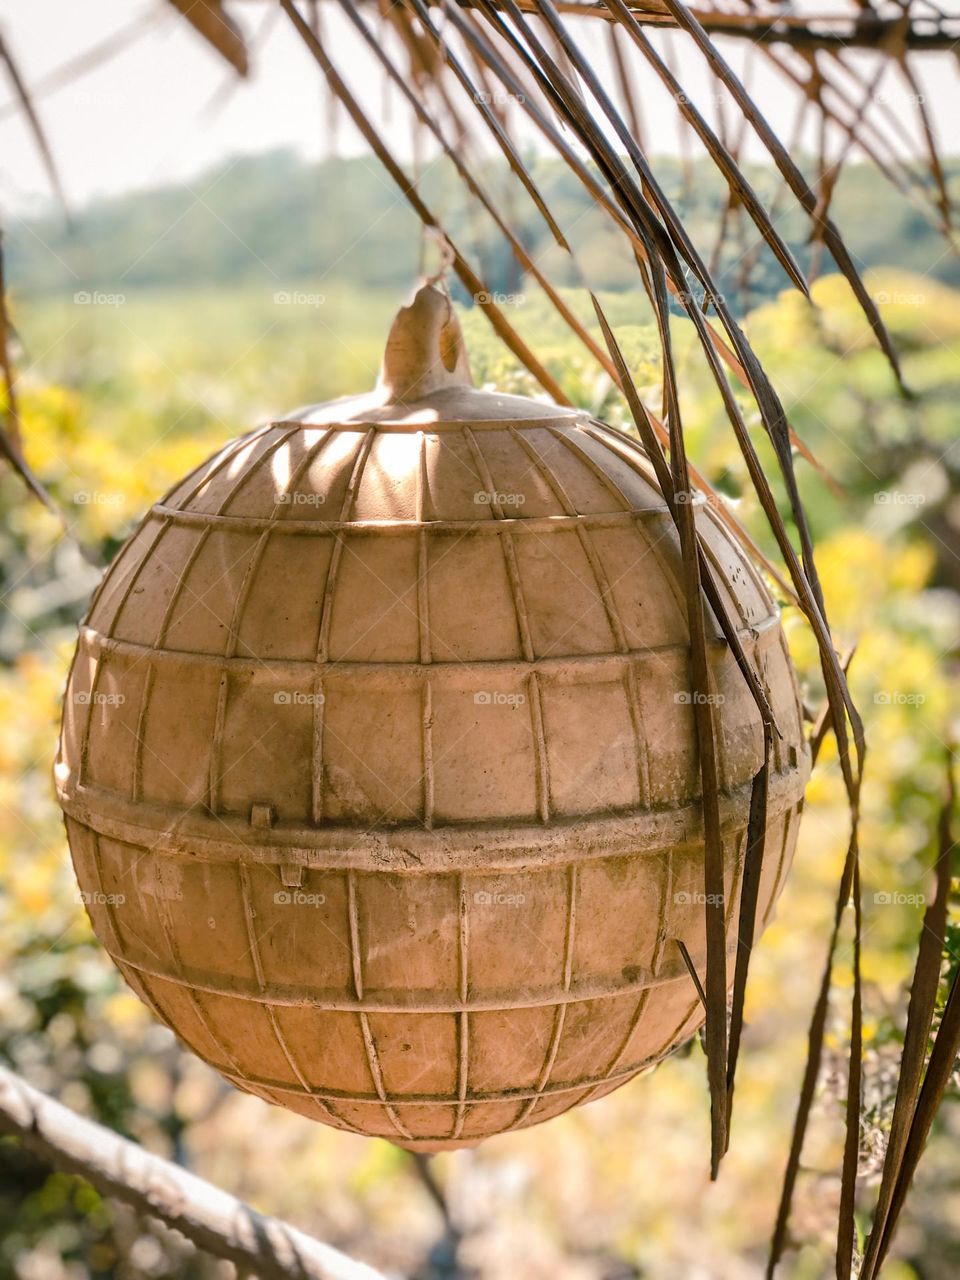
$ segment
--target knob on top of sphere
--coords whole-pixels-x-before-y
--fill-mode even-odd
[[[464,423],[529,422],[536,420],[554,425],[586,417],[582,411],[541,400],[477,387],[473,379],[461,328],[449,295],[429,279],[420,285],[409,302],[396,313],[387,339],[376,388],[369,392],[299,408],[288,420],[311,426],[333,424],[342,429],[355,423],[382,428],[421,429],[428,424],[437,431],[460,432]]]
[[[434,392],[457,387],[470,387],[474,385],[461,330],[449,296],[429,281],[418,289],[409,303],[398,311],[387,339],[377,388],[390,402],[401,403],[419,400]]]

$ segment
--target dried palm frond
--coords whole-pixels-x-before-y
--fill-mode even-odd
[[[955,973],[924,1074],[927,1046],[935,1016],[942,959],[946,946],[947,910],[955,848],[952,826],[956,797],[953,752],[948,750],[946,788],[937,832],[936,893],[924,916],[910,998],[896,1098],[873,1225],[866,1247],[860,1280],[874,1280],[882,1266],[920,1156],[960,1052],[960,981]]]
[[[168,0],[172,5],[227,62],[243,77],[248,73],[247,49],[241,31],[226,11],[221,0]]]

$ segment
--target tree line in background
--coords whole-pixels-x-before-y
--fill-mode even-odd
[[[11,221],[8,234],[9,285],[27,295],[95,290],[116,293],[143,287],[254,282],[323,281],[373,288],[407,287],[418,271],[420,232],[417,218],[366,158],[332,158],[309,164],[287,149],[234,158],[188,181],[96,200],[77,212],[71,228],[59,212]],[[840,176],[833,205],[860,270],[886,263],[960,287],[960,256],[944,249],[942,236],[921,211],[867,164],[847,164]],[[614,291],[635,286],[635,269],[624,241],[560,160],[529,157],[529,166],[555,214],[566,228],[591,286]],[[457,241],[472,248],[489,287],[512,295],[520,286],[516,259],[506,241],[489,223],[471,215],[457,196],[457,180],[450,164],[442,159],[424,165],[420,185],[432,207],[450,212],[446,225]],[[656,167],[695,242],[708,246],[717,240],[727,189],[711,160],[662,159]],[[775,296],[788,282],[745,215],[737,226],[737,215],[715,269],[720,286],[750,303]],[[499,187],[519,239],[556,284],[576,284],[569,258],[557,249],[541,216],[501,163],[489,161],[485,171],[490,187]],[[775,223],[806,272],[817,273],[817,246],[810,246],[809,223],[802,211],[786,202]],[[743,166],[760,196],[775,210],[779,179],[770,165]],[[358,232],[355,209],[364,208],[363,231]],[[955,167],[948,180],[960,184],[960,170]]]

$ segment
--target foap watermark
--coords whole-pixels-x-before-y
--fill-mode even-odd
[[[319,706],[324,704],[326,698],[322,692],[307,692],[299,690],[279,690],[274,693],[273,700],[274,704],[282,706]]]
[[[325,504],[326,494],[305,490],[278,491],[274,496],[275,506],[320,506]]]
[[[326,895],[322,893],[314,893],[295,888],[276,891],[273,896],[274,903],[278,905],[307,906],[316,907],[323,905],[326,901]]]
[[[125,304],[126,296],[120,293],[80,290],[73,295],[74,305],[108,306],[119,307]]]
[[[524,104],[526,97],[523,93],[511,93],[504,90],[496,90],[492,92],[479,91],[473,95],[473,101],[477,104],[481,104],[489,106],[506,106],[512,103]]]
[[[876,705],[886,705],[915,707],[923,705],[926,701],[926,695],[922,693],[896,690],[887,690],[876,693],[873,700]]]
[[[724,894],[707,894],[700,892],[679,891],[673,895],[673,900],[676,905],[724,905],[726,899]]]
[[[525,505],[526,495],[522,493],[494,491],[476,491],[473,496],[474,503],[478,505],[505,506],[512,506],[519,507]]]
[[[519,306],[524,304],[527,296],[521,292],[510,293],[490,291],[481,291],[473,295],[474,302],[480,305],[493,304],[499,306]]]
[[[901,108],[904,104],[923,105],[929,100],[923,93],[889,92],[881,90],[872,95],[874,104],[882,104]]]
[[[893,305],[919,307],[926,303],[927,297],[924,293],[913,291],[889,290],[881,290],[875,296],[875,301],[880,305]]]
[[[695,307],[701,309],[710,304],[723,306],[726,301],[725,295],[718,292],[704,291],[700,293],[696,293],[690,290],[678,290],[674,296],[676,302],[687,308]]]
[[[727,510],[732,503],[728,503],[721,494],[714,492],[709,493],[693,490],[676,490],[673,496],[673,503],[678,506],[708,506],[718,511]]]
[[[273,301],[275,305],[319,307],[325,305],[326,299],[323,293],[295,290],[290,291],[282,290],[273,293]]]
[[[901,506],[923,506],[927,500],[925,493],[893,490],[891,491],[880,491],[874,495],[874,503],[878,505]]]
[[[718,693],[705,693],[697,691],[680,690],[673,695],[673,702],[679,705],[722,705],[726,700],[725,695]]]
[[[925,894],[919,893],[907,893],[900,891],[881,891],[873,894],[873,900],[876,905],[925,905],[927,900]]]
[[[81,891],[77,893],[75,900],[80,904],[86,906],[122,906],[126,900],[126,896],[122,893],[106,893],[102,891]]]
[[[517,907],[523,905],[526,900],[524,893],[506,893],[497,891],[477,890],[473,896],[474,903],[479,906],[500,906]]]
[[[710,93],[712,94],[701,95],[699,101],[706,103],[704,104],[723,105],[727,100],[727,96],[723,93]],[[683,92],[678,92],[671,95],[679,106],[687,105],[697,106],[693,98]]]
[[[97,691],[79,691],[73,694],[73,702],[77,705],[118,706],[125,704],[126,698],[124,694],[113,692],[108,693]]]
[[[130,101],[126,96],[113,92],[108,92],[98,89],[78,87],[71,89],[70,99],[73,106],[123,107]]]
[[[73,502],[77,505],[102,506],[118,506],[122,504],[124,496],[121,492],[113,491],[101,491],[97,490],[89,491],[76,491],[73,495]]]
[[[510,693],[499,691],[483,690],[474,693],[473,700],[476,705],[488,705],[518,707],[524,705],[526,701],[526,695],[519,693]]]

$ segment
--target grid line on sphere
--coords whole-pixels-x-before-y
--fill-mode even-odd
[[[435,533],[461,533],[480,536],[507,536],[515,532],[532,532],[547,533],[587,525],[599,529],[642,522],[651,523],[671,514],[666,506],[569,515],[561,514],[519,517],[504,515],[498,519],[461,519],[427,518],[422,521],[415,519],[354,519],[350,521],[288,518],[278,521],[274,528],[268,515],[219,514],[195,510],[187,510],[156,503],[150,508],[145,519],[155,518],[174,527],[219,529],[224,531],[258,533],[267,528],[276,535],[325,534],[361,535],[375,533],[389,538],[419,532],[422,528]]]
[[[658,880],[658,907],[657,916],[658,924],[652,970],[657,973],[668,941],[665,923],[666,910],[673,881],[673,864],[671,858],[663,858],[661,862],[661,874]],[[604,1076],[609,1077],[619,1069],[634,1034],[642,1018],[653,989],[652,985],[647,985],[639,995],[634,1013],[619,1048],[608,1062]]]
[[[106,893],[101,861],[100,838],[99,834],[86,826],[81,826],[77,829],[90,838],[93,865],[97,880],[98,890],[102,897],[105,914],[117,953],[122,953],[123,948],[120,942],[120,933],[116,918],[116,909],[110,895]],[[134,990],[163,1022],[167,1023],[167,1019],[153,999],[146,984],[137,973],[132,973],[132,981],[124,968],[124,977]]]
[[[643,731],[643,718],[636,669],[633,663],[625,665],[623,677],[627,702],[631,719],[634,739],[634,749],[637,761],[637,769],[639,800],[640,809],[649,809],[651,801],[649,746],[646,736]]]
[[[315,652],[317,663],[328,661],[329,647],[329,637],[336,584],[344,549],[343,535],[339,533],[335,535],[324,586]],[[375,432],[372,427],[361,436],[353,462],[349,480],[341,505],[341,521],[348,521],[359,481],[369,454]]]
[[[183,964],[175,926],[171,918],[168,898],[163,889],[163,862],[159,861],[157,867],[157,874],[161,891],[155,896],[157,920],[175,968],[182,971]],[[239,1074],[243,1075],[243,1068],[241,1064],[214,1029],[209,1011],[194,988],[188,985],[184,989],[203,1030],[227,1063]]]
[[[408,1140],[413,1137],[398,1117],[385,1088],[382,1067],[375,1039],[371,1030],[367,1013],[361,1008],[357,1014],[369,1067],[378,1096],[383,1104],[386,1114],[398,1135]],[[347,900],[348,922],[354,986],[357,999],[362,1004],[364,998],[363,953],[360,936],[355,872],[351,869],[347,874]]]
[[[315,677],[313,687],[314,699],[311,715],[311,816],[314,824],[319,825],[323,823],[324,799],[324,772],[323,749],[325,693],[323,680],[318,671]]]
[[[466,1113],[466,1102],[469,1092],[469,1063],[470,1017],[469,1011],[465,1009],[456,1015],[457,1053],[456,1082],[457,1102],[451,1139],[456,1140],[462,1136]],[[462,1003],[466,1004],[469,998],[469,963],[470,943],[469,914],[465,876],[461,873],[457,878],[457,902],[458,906],[457,953],[458,993]]]
[[[527,683],[529,691],[528,698],[530,709],[538,816],[541,822],[547,824],[551,819],[550,775],[547,744],[544,726],[541,686],[538,674],[535,670],[530,672]]]
[[[567,993],[562,989],[543,988],[534,993],[527,989],[504,989],[488,996],[475,996],[464,1009],[458,996],[431,1001],[387,1000],[382,990],[365,999],[352,996],[337,999],[296,991],[272,988],[266,991],[226,985],[215,976],[204,976],[193,971],[188,979],[178,971],[157,967],[141,960],[134,960],[122,950],[115,957],[147,977],[157,979],[173,986],[196,990],[202,994],[258,1006],[269,1002],[281,1007],[300,1008],[308,1007],[332,1012],[355,1013],[360,1012],[408,1015],[424,1015],[497,1012],[506,1009],[546,1009],[556,1004],[608,1000],[640,993],[648,986],[655,988],[684,984],[690,976],[684,970],[656,980],[641,979],[621,984],[595,982],[589,985],[581,985]],[[732,942],[728,947],[728,960],[736,955]]]
[[[311,736],[311,812],[316,823],[323,823],[325,770],[324,763],[325,696],[323,682],[318,671],[314,683],[314,700],[311,712],[312,727]],[[315,665],[326,662],[335,585],[343,550],[342,537],[336,535],[326,571],[320,607],[315,655]],[[369,454],[374,432],[371,427],[360,439],[352,462],[350,479],[342,502],[341,519],[348,519],[354,496],[356,482]]]
[[[568,1007],[566,1003],[555,1005],[553,1029],[541,1071],[538,1077],[534,1096],[521,1108],[510,1128],[522,1127],[544,1096],[544,1091],[549,1082],[559,1049]],[[566,993],[570,992],[573,970],[573,952],[576,922],[576,904],[578,877],[576,864],[571,864],[567,870],[567,919],[564,944],[563,979],[563,988]]]
[[[466,1094],[463,1101],[464,1108],[495,1105],[547,1101],[588,1090],[598,1090],[627,1081],[639,1072],[660,1061],[677,1045],[677,1036],[690,1016],[686,1014],[675,1030],[651,1056],[613,1072],[548,1083],[542,1087],[538,1083]],[[384,1101],[377,1092],[363,1094],[348,1090],[304,1088],[297,1084],[258,1077],[249,1073],[240,1077],[258,1090],[271,1093],[289,1094],[328,1106],[339,1103],[382,1109]],[[390,1105],[399,1110],[425,1107],[443,1108],[455,1116],[460,1104],[456,1094],[443,1092],[390,1095]],[[332,1110],[333,1117],[349,1127],[350,1123]],[[498,1131],[503,1132],[519,1125],[515,1122]],[[458,1136],[451,1133],[443,1137]]]
[[[247,867],[239,861],[237,867],[240,890],[250,952],[258,985],[266,997],[267,989],[259,942],[254,923],[254,913],[250,897],[249,875]],[[265,1008],[270,1027],[280,1050],[305,1093],[313,1099],[314,1094],[299,1065],[291,1046],[279,1023],[275,1007],[266,999]],[[322,1120],[336,1122],[340,1119],[329,1104],[316,1099],[316,1104]]]
[[[156,648],[151,644],[107,635],[85,624],[80,629],[83,641],[98,650],[152,657],[160,661],[172,661],[238,669],[259,667],[287,675],[293,672],[335,667],[343,671],[389,671],[404,675],[429,666],[432,675],[443,675],[445,671],[470,670],[493,672],[525,671],[531,665],[521,658],[473,658],[425,663],[415,660],[391,660],[329,659],[318,662],[314,659],[278,658],[265,660],[257,656],[238,654],[231,659],[222,654],[170,648]],[[625,654],[610,650],[593,653],[570,652],[544,656],[535,660],[537,669],[544,672],[574,663],[587,667],[605,664],[620,669],[630,661],[657,660],[659,656],[685,651],[689,648],[687,642],[679,641],[631,648]],[[779,622],[777,614],[769,614],[762,621],[738,632],[741,642],[757,639],[774,630]],[[726,651],[726,640],[716,638],[708,644],[711,652],[720,654]]]
[[[432,719],[433,715],[431,682],[428,677],[422,686],[421,701],[421,748],[422,770],[422,820],[425,831],[433,829],[434,821],[434,806],[435,784],[432,733]]]
[[[145,735],[146,717],[149,706],[153,686],[156,676],[156,666],[152,664],[147,666],[144,677],[144,686],[135,729],[134,753],[132,769],[131,790],[131,800],[135,805],[143,798],[143,756],[145,745]]]

